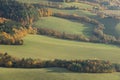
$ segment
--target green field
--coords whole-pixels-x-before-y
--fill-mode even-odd
[[[113,63],[120,63],[120,46],[105,44],[89,43],[85,42],[81,42],[66,40],[51,38],[47,36],[37,35],[27,35],[24,39],[24,45],[0,45],[0,52],[7,53],[18,58],[29,58],[46,60],[57,59],[65,59],[69,60],[76,59],[93,59],[108,60]],[[120,73],[115,72],[113,73],[96,73],[98,74],[92,73],[77,73],[69,71],[63,68],[48,68],[34,69],[8,68],[4,68],[0,67],[0,80],[120,80]],[[89,24],[78,22],[66,19],[54,17],[43,17],[32,25],[36,27],[47,28],[60,31],[60,32],[64,32],[72,34],[82,34],[89,37],[90,35],[91,37],[94,26]],[[90,12],[86,10],[81,10],[84,8],[92,9],[92,6],[82,3],[63,3],[62,6],[65,7],[74,6],[81,7],[81,9],[72,10],[64,9],[50,8],[54,11],[52,12],[62,12],[66,14],[76,14],[80,16],[88,16],[88,17],[96,19],[105,25],[105,28],[104,33],[116,36],[116,37],[120,37],[120,21],[117,21],[113,19],[108,18],[102,19],[97,17],[96,14]],[[41,2],[46,3],[49,1],[47,0],[16,0],[25,3],[39,3]]]
[[[84,9],[82,8],[87,9],[92,9],[93,6],[83,3],[69,2],[71,3],[63,3],[62,6],[65,7],[69,7],[73,6],[78,7],[81,9]]]
[[[47,18],[42,18],[38,21],[34,23],[34,26],[42,28],[47,28],[55,30],[62,32],[64,32],[72,34],[83,34],[87,36],[93,35],[92,34],[92,33],[94,26],[90,24],[82,23],[78,22],[65,19],[61,18],[53,17],[45,17]]]
[[[87,16],[92,18],[96,17],[96,14],[92,13],[88,11],[82,10],[72,10],[60,9],[51,8],[53,11],[57,13],[62,12],[66,14],[76,14],[80,16]]]
[[[4,45],[0,45],[0,51],[3,52],[7,52],[11,55],[21,58],[24,57],[28,57],[44,59],[56,59],[54,58],[61,59],[99,59],[110,60],[111,62],[115,62],[119,63],[120,61],[120,48],[116,46],[112,45],[99,44],[80,42],[76,42],[72,41],[62,40],[52,38],[38,35],[28,35],[28,36],[24,38],[25,42],[24,45],[20,46],[14,46]],[[65,69],[59,68],[51,68],[33,69],[23,69],[5,68],[0,68],[0,80],[120,80],[120,73],[116,73],[98,74],[78,73],[71,72]]]
[[[30,35],[24,38],[24,43],[25,41],[24,45],[21,46],[17,46],[13,45],[15,46],[4,45],[0,45],[0,51],[3,52],[7,52],[11,55],[21,58],[22,57],[28,57],[44,59],[56,59],[54,58],[61,59],[96,59],[94,58],[98,59],[109,60],[112,62],[120,62],[120,55],[119,51],[120,53],[120,48],[116,46],[112,45],[98,44],[89,43],[81,42],[77,42],[65,40],[61,40],[48,37],[36,35]]]
[[[0,68],[0,80],[120,80],[120,73],[110,73],[104,74],[106,73],[102,74],[97,73],[99,74],[96,74],[80,73],[74,73],[69,71],[65,69],[59,68],[51,68],[35,69],[21,69],[5,68]]]

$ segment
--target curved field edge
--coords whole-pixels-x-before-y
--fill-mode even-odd
[[[72,41],[64,40],[57,39],[44,36],[36,35],[29,35],[24,38],[24,45],[20,46],[17,46],[13,45],[15,46],[5,45],[0,45],[1,48],[0,49],[1,52],[8,52],[8,54],[15,56],[19,58],[23,57],[27,57],[44,59],[99,59],[108,60],[112,62],[119,63],[120,59],[120,52],[119,54],[120,50],[119,47],[113,45],[97,44],[93,43],[77,42]]]
[[[105,74],[107,73],[102,74],[98,73],[98,74],[78,73],[71,72],[65,69],[61,68],[51,68],[35,69],[22,69],[6,68],[0,68],[0,80],[119,80],[120,78],[120,73],[109,73]]]
[[[67,33],[72,34],[82,34],[87,36],[91,36],[92,34],[92,32],[95,26],[91,24],[81,23],[70,20],[65,19],[61,18],[53,17],[45,17],[47,18],[42,18],[38,21],[34,23],[34,26],[40,28],[46,28],[56,30],[58,31]]]

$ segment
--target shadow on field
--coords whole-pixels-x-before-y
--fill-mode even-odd
[[[120,35],[119,31],[116,31],[120,29],[116,29],[116,27],[120,22],[120,20],[117,20],[112,18],[108,18],[102,19],[100,18],[96,20],[100,21],[103,25],[104,24],[105,27],[104,32],[105,33],[109,35],[112,35],[116,37],[120,37]]]
[[[90,23],[85,23],[84,26],[85,27],[87,28],[82,31],[85,36],[92,36],[93,34],[93,32],[95,25],[89,24]]]
[[[47,70],[47,72],[53,73],[51,72],[56,73],[70,73],[72,72],[64,68],[60,68],[54,67],[52,68],[46,68]]]

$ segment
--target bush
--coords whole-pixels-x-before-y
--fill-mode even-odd
[[[7,67],[22,68],[41,68],[56,67],[65,68],[71,71],[76,72],[92,73],[110,73],[115,71],[119,72],[117,71],[120,71],[120,64],[113,64],[108,61],[100,60],[62,60],[58,59],[52,60],[45,60],[43,61],[39,59],[26,58],[18,59],[11,56],[6,53],[4,54],[0,54],[0,67]]]

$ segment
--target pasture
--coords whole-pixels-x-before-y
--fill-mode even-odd
[[[24,37],[24,45],[19,45],[21,46],[15,45],[0,45],[0,52],[7,53],[18,58],[29,58],[46,60],[59,59],[65,59],[69,60],[76,59],[93,59],[108,60],[113,63],[120,63],[120,46],[105,44],[91,43],[85,42],[81,42],[66,40],[51,38],[47,36],[37,35],[26,35],[28,36]],[[51,68],[31,69],[11,68],[2,68],[1,66],[0,71],[0,80],[120,80],[120,73],[115,73],[117,72],[111,73],[96,73],[98,74],[92,73],[75,73],[62,68]],[[61,18],[53,17],[45,17],[43,18],[42,18],[33,24],[34,27],[48,28],[50,29],[57,30],[61,32],[64,32],[72,34],[82,34],[89,37],[90,35],[91,37],[94,26],[90,24],[83,23],[65,19]],[[105,25],[104,33],[116,36],[116,37],[120,37],[120,22],[110,18],[106,18],[104,19],[97,17],[95,13],[91,13],[91,12],[86,10],[82,10],[83,8],[92,9],[93,6],[87,5],[89,4],[79,3],[62,3],[63,8],[64,7],[68,7],[73,6],[81,7],[82,9],[71,10],[67,9],[62,9],[50,8],[54,11],[52,12],[62,12],[68,14],[76,14],[82,16],[87,16],[91,18],[93,18],[99,21]],[[17,0],[25,3],[38,3],[43,2],[47,3],[49,1],[47,0]],[[109,11],[108,11],[106,12],[113,13]]]
[[[20,46],[18,46],[12,45],[14,46],[8,45],[0,45],[0,51],[3,52],[8,52],[8,54],[21,58],[25,57],[29,58],[29,57],[33,58],[48,59],[57,59],[55,58],[60,59],[99,59],[108,60],[112,62],[116,62],[118,63],[120,62],[119,58],[120,60],[120,49],[119,47],[114,45],[98,44],[93,43],[77,42],[73,41],[63,40],[52,38],[46,36],[34,35],[29,35],[24,38],[24,45]]]
[[[93,73],[94,74],[86,73],[77,73],[71,72],[65,69],[59,68],[50,68],[34,69],[21,69],[5,68],[0,68],[0,80],[120,80],[120,73],[105,73],[103,74],[99,73],[95,74]]]
[[[85,23],[81,23],[76,21],[64,19],[63,18],[51,17],[44,17],[46,18],[42,18],[38,21],[34,23],[34,25],[35,27],[44,28],[52,29],[58,31],[67,33],[72,34],[82,34],[87,36],[91,36],[92,34],[92,30],[93,32],[94,25],[89,24]]]

